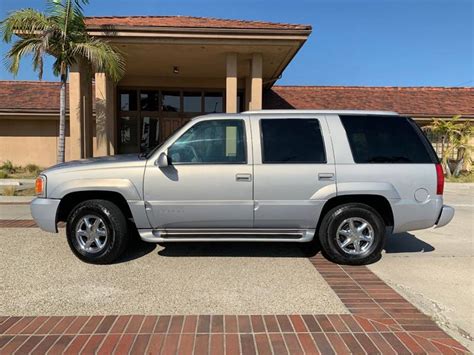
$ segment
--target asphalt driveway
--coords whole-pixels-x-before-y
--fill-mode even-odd
[[[391,236],[386,245],[386,251],[381,260],[368,267],[375,273],[421,310],[430,316],[453,336],[460,340],[474,352],[474,226],[474,184],[445,184],[445,203],[451,205],[457,210],[453,222],[442,228],[417,231]]]
[[[333,291],[296,246],[277,244],[196,244],[188,243],[165,248],[137,241],[121,262],[111,265],[101,266],[84,264],[69,251],[63,230],[57,235],[45,233],[37,229],[2,228],[0,232],[0,268],[2,272],[2,281],[0,285],[0,314],[17,315],[137,314],[289,314],[348,313],[346,309]]]

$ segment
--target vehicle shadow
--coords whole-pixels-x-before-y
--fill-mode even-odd
[[[435,250],[435,249],[432,245],[421,240],[411,233],[406,232],[404,233],[394,234],[388,236],[384,248],[386,253],[416,253],[431,252]]]
[[[132,237],[126,250],[113,264],[118,264],[130,261],[136,259],[140,258],[152,252],[157,248],[157,244],[142,241],[137,234]]]
[[[144,242],[137,235],[132,238],[126,252],[114,263],[121,263],[130,261],[144,256],[158,249],[157,255],[168,257],[276,257],[280,258],[291,257],[309,258],[321,253],[326,257],[322,252],[318,241],[307,243],[259,242],[194,242],[172,243],[164,243],[158,248],[157,244]],[[414,235],[410,233],[399,233],[401,234],[388,235],[384,249],[386,253],[402,253],[431,252],[435,250],[433,246],[419,239]],[[372,261],[376,263],[379,259]]]
[[[163,243],[163,249],[159,250],[157,255],[169,257],[262,257],[277,257],[281,258],[288,257],[308,257],[316,255],[320,250],[319,246],[314,243],[303,243],[305,244],[275,242],[187,242],[182,243]]]

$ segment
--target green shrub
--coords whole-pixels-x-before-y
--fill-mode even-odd
[[[25,166],[25,170],[29,173],[36,176],[37,174],[38,176],[42,169],[37,165],[35,164],[28,164]]]
[[[0,179],[3,179],[8,178],[8,173],[6,171],[2,170],[0,170]]]
[[[7,160],[3,162],[3,163],[0,167],[0,169],[6,171],[8,173],[13,173],[15,169],[11,161]]]

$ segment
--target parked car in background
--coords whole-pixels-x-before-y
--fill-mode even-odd
[[[38,197],[31,204],[32,216],[44,231],[57,232],[57,222],[65,221],[68,242],[73,252],[82,260],[93,263],[111,263],[124,252],[130,238],[129,227],[136,228],[143,241],[160,243],[198,241],[234,242],[251,241],[309,242],[317,238],[328,257],[335,262],[349,264],[367,264],[380,257],[387,231],[394,233],[447,225],[453,217],[454,209],[443,204],[443,171],[430,144],[412,119],[390,112],[353,111],[312,111],[280,110],[208,115],[195,118],[179,130],[170,138],[145,156],[122,155],[68,162],[48,169],[39,176],[36,183]]]

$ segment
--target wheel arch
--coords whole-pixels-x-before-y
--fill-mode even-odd
[[[332,209],[338,206],[349,203],[360,203],[365,204],[371,207],[377,211],[381,216],[383,218],[384,222],[387,227],[394,227],[394,217],[392,208],[389,201],[385,196],[372,194],[349,194],[347,195],[339,195],[331,198],[327,200],[322,208],[316,231],[318,233],[321,222],[325,215]]]
[[[132,212],[128,203],[124,196],[119,193],[114,191],[92,190],[85,191],[77,191],[68,193],[62,198],[57,210],[56,219],[56,223],[61,222],[65,222],[73,209],[80,203],[88,200],[101,199],[109,201],[117,205],[124,214],[127,219],[133,218]]]

